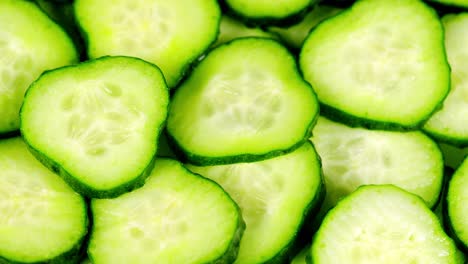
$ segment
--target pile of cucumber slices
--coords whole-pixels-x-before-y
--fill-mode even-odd
[[[0,264],[50,263],[55,264],[200,264],[204,263],[229,264],[285,263],[344,264],[378,263],[465,264],[468,256],[468,0],[272,0],[0,0]]]

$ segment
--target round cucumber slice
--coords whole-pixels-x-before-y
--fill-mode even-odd
[[[445,31],[445,43],[448,59],[451,69],[451,89],[440,110],[434,113],[425,125],[423,129],[429,133],[440,141],[446,142],[460,146],[468,146],[468,51],[465,46],[468,46],[468,13],[463,13],[456,15],[451,14],[443,17],[442,20]]]
[[[218,32],[221,13],[216,0],[115,0],[111,2],[99,0],[76,0],[74,4],[76,19],[87,42],[88,57],[95,58],[107,55],[121,55],[138,57],[157,65],[162,71],[169,87],[174,87],[182,77],[188,66],[200,56],[216,39]]]
[[[388,1],[384,0],[360,0],[348,9],[318,25],[308,36],[302,48],[299,61],[304,77],[314,88],[322,105],[321,112],[324,116],[355,126],[364,126],[369,128],[406,130],[419,128],[441,104],[449,91],[450,71],[444,50],[443,29],[436,12],[421,1],[413,0]]]
[[[322,202],[324,187],[322,183],[320,164],[319,159],[311,143],[307,142],[295,151],[278,157],[258,162],[211,166],[201,166],[187,165],[189,169],[219,183],[233,198],[239,204],[246,222],[246,229],[240,244],[239,255],[234,263],[238,264],[245,263],[283,263],[289,259],[298,245],[298,234],[305,223],[309,221],[314,208]]]
[[[160,70],[153,65],[139,59],[127,57],[104,57],[74,66],[57,69],[44,74],[35,82],[27,92],[21,112],[21,132],[34,153],[43,163],[58,173],[77,191],[88,197],[114,197],[141,185],[151,169],[157,149],[158,137],[167,114],[168,100],[168,90]]]
[[[17,0],[1,0],[0,5],[0,52],[1,56],[0,63],[0,135],[10,133],[19,129],[19,113],[25,91],[29,86],[43,71],[75,63],[78,61],[78,55],[72,42],[65,32],[56,24],[31,1]]]
[[[293,150],[307,140],[318,113],[318,102],[312,89],[299,75],[292,55],[276,41],[263,38],[241,38],[219,46],[208,54],[193,71],[189,77],[176,91],[172,100],[167,123],[168,134],[182,154],[183,158],[188,159],[192,164],[206,165],[253,161],[269,158]]]
[[[337,206],[328,213],[314,239],[309,253],[313,263],[452,263],[463,264],[463,256],[457,249],[453,240],[446,235],[437,217],[425,204],[420,198],[392,185],[382,185],[378,186],[363,186],[339,202]]]
[[[175,160],[163,159],[158,159],[154,169],[143,187],[113,199],[92,200],[91,206],[94,222],[88,249],[89,256],[93,264],[111,264],[184,263],[232,263],[237,255],[239,241],[242,236],[245,225],[242,219],[238,206],[220,186],[213,182],[191,173]]]
[[[77,263],[80,259],[81,246],[88,229],[87,207],[83,198],[72,189],[59,177],[50,171],[34,158],[21,138],[17,137],[0,141],[0,263]]]

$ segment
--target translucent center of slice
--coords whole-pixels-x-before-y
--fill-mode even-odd
[[[67,115],[67,135],[71,142],[80,147],[85,154],[90,155],[104,155],[110,146],[124,144],[128,139],[137,133],[142,127],[145,116],[138,109],[126,106],[122,99],[122,89],[117,83],[90,81],[84,83],[76,89],[62,97],[60,106],[62,111]]]
[[[207,119],[214,125],[218,126],[222,130],[239,132],[246,134],[254,134],[258,132],[272,127],[277,121],[277,117],[282,107],[280,93],[279,81],[267,74],[256,69],[244,70],[246,69],[234,69],[228,74],[222,74],[213,78],[207,86],[207,90],[202,107],[202,112]]]

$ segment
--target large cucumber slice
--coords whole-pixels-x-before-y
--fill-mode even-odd
[[[217,182],[228,192],[241,207],[246,224],[246,230],[240,244],[239,256],[235,262],[236,264],[251,263],[282,263],[290,257],[295,248],[299,232],[304,223],[310,221],[309,216],[313,208],[320,204],[323,197],[323,189],[320,165],[317,155],[311,143],[305,143],[303,146],[291,153],[271,159],[252,163],[241,163],[226,165],[200,167],[191,165],[187,165],[189,169]]]
[[[393,184],[410,192],[420,196],[430,208],[434,207],[439,198],[443,182],[443,175],[444,166],[442,154],[436,143],[427,136],[419,131],[407,132],[401,132],[370,130],[362,128],[352,128],[329,120],[321,116],[313,130],[312,140],[322,160],[327,192],[325,200],[322,206],[322,213],[335,205],[341,199],[362,185],[371,184]]]
[[[172,100],[167,123],[167,132],[186,159],[192,163],[202,165],[223,164],[235,162],[253,161],[275,156],[293,150],[307,140],[318,113],[318,103],[312,88],[298,74],[294,58],[284,47],[274,40],[261,38],[242,38],[217,47],[202,60],[189,77],[176,91]]]
[[[88,250],[90,258],[94,264],[113,264],[182,263],[186,264],[199,263],[232,263],[237,255],[239,242],[245,227],[238,207],[225,191],[214,182],[192,174],[176,161],[167,159],[158,159],[153,171],[143,187],[113,199],[92,200],[91,206],[93,215],[94,223]]]
[[[152,167],[160,131],[167,114],[168,100],[168,90],[161,72],[157,67],[139,59],[127,57],[106,57],[93,60],[71,67],[67,67],[48,72],[40,77],[27,92],[21,112],[21,132],[34,153],[46,165],[58,173],[77,191],[89,197],[114,197],[141,185]]]
[[[380,0],[360,0],[347,10],[323,22],[312,31],[303,45],[300,56],[300,66],[305,78],[314,88],[322,105],[321,113],[330,118],[354,125],[359,125],[371,128],[396,129],[413,129],[421,126],[441,104],[449,90],[450,72],[444,51],[443,30],[436,12],[419,0],[400,0],[396,1]]]
[[[50,171],[34,158],[21,138],[17,137],[0,141],[0,263],[77,263],[80,259],[81,246],[88,229],[87,207],[83,198],[72,190],[62,179]]]
[[[345,198],[334,208],[328,213],[314,239],[310,251],[312,263],[392,263],[429,263],[433,264],[446,263],[463,263],[463,256],[457,249],[452,239],[446,235],[437,217],[420,198],[392,185],[383,185],[379,186],[364,186]]]
[[[468,191],[468,158],[466,158],[462,164],[456,171],[449,183],[446,200],[447,204],[447,219],[451,229],[465,251],[468,253]]]
[[[221,14],[219,6],[215,0],[115,0],[111,2],[99,0],[76,0],[74,4],[76,18],[86,40],[89,57],[96,58],[105,55],[118,55],[135,56],[156,64],[162,71],[169,87],[174,87],[181,78],[191,62],[197,59],[216,39],[218,32],[220,18]]]
[[[443,104],[443,108],[435,113],[428,121],[425,125],[424,129],[439,140],[461,146],[468,146],[468,49],[466,48],[468,45],[468,13],[463,13],[456,15],[451,14],[443,17],[442,20],[445,31],[445,44],[449,61],[451,68],[451,89]]]
[[[31,1],[17,0],[1,0],[0,5],[0,117],[0,135],[10,133],[19,129],[19,113],[24,94],[28,87],[43,71],[78,62],[78,55],[72,42],[65,32],[57,25]]]

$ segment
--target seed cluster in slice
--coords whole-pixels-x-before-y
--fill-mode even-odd
[[[90,197],[107,197],[116,196],[141,185],[152,166],[161,127],[166,118],[168,103],[168,90],[160,70],[153,65],[139,59],[127,57],[105,57],[71,67],[61,68],[43,75],[31,87],[26,96],[21,115],[21,130],[24,137],[38,158],[61,175],[78,191]]]
[[[298,75],[293,56],[276,41],[262,38],[242,38],[217,47],[196,67],[188,79],[177,89],[171,102],[171,106],[167,122],[167,132],[186,157],[194,164],[217,164],[258,160],[289,151],[303,143],[307,139],[318,112],[318,103],[312,88]]]
[[[452,239],[445,234],[436,216],[425,204],[420,198],[392,185],[360,187],[357,191],[345,198],[334,208],[328,213],[314,239],[309,253],[313,263],[459,263],[463,263],[463,257],[458,251]]]
[[[0,120],[0,134],[11,132],[19,129],[19,112],[22,102],[24,94],[31,82],[35,80],[43,71],[70,64],[77,62],[77,54],[74,46],[72,42],[63,30],[58,26],[33,3],[29,1],[19,0],[5,0],[0,2],[0,112],[2,117]]]
[[[281,263],[287,259],[295,242],[298,232],[306,220],[308,213],[322,201],[322,185],[320,164],[312,144],[306,142],[303,146],[288,154],[259,162],[212,166],[199,166],[187,165],[189,169],[219,183],[233,198],[239,205],[246,223],[246,230],[240,244],[239,254],[235,263]]]
[[[323,107],[321,113],[331,118],[354,125],[363,125],[371,128],[392,129],[414,129],[422,125],[442,102],[449,90],[449,69],[444,49],[442,26],[436,13],[421,1],[409,0],[392,1],[380,0],[361,0],[345,11],[319,24],[307,38],[301,50],[299,62],[305,79],[313,86]]]
[[[92,262],[96,264],[157,263],[232,263],[237,255],[239,241],[245,227],[239,209],[235,203],[221,187],[212,181],[205,179],[190,172],[177,161],[166,159],[159,159],[143,187],[113,199],[93,200],[91,204],[94,223],[88,250]]]
[[[72,263],[76,259],[87,231],[87,208],[84,199],[72,189],[60,178],[46,168],[34,158],[21,138],[11,138],[0,141],[0,262],[5,263],[50,263],[47,261],[58,261],[53,263],[63,263],[66,259]]]
[[[322,161],[327,191],[326,197],[322,208],[322,213],[334,206],[338,200],[351,193],[361,185],[372,184],[393,184],[408,191],[420,196],[426,203],[428,207],[432,207],[437,203],[442,186],[443,178],[443,160],[441,152],[436,144],[427,136],[419,131],[403,132],[372,130],[361,128],[354,128],[320,117],[313,131],[312,141],[316,147]]]
[[[86,37],[88,44],[88,54],[92,59],[105,55],[122,55],[138,57],[158,65],[164,74],[169,87],[174,87],[182,76],[188,65],[204,52],[216,38],[218,30],[219,20],[221,15],[219,7],[215,0],[121,0],[113,1],[111,5],[107,1],[95,0],[77,0],[74,4],[76,18]]]

